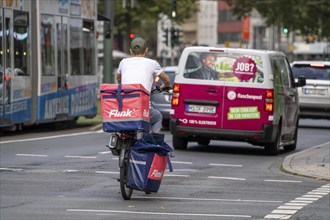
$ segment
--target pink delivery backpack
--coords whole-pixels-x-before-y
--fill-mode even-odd
[[[128,131],[134,130],[149,131],[149,116],[150,112],[149,101],[149,92],[140,84],[100,84],[100,92],[102,119],[103,129],[105,132]]]

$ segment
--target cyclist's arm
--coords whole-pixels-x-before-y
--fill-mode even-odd
[[[162,80],[163,84],[160,89],[163,90],[165,88],[169,88],[171,86],[170,83],[170,79],[167,74],[163,71],[164,72],[162,72],[157,76]]]
[[[121,74],[117,73],[116,75],[116,79],[119,85],[121,82]]]

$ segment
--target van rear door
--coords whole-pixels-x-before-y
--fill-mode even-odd
[[[224,92],[223,115],[223,122],[222,129],[235,130],[258,131],[263,129],[263,124],[269,124],[269,121],[271,114],[265,110],[265,101],[267,93],[272,93],[272,90],[265,89],[261,88],[247,87],[243,87],[232,85],[227,85]]]
[[[186,60],[184,72],[176,81],[181,83],[176,84],[178,90],[177,105],[172,105],[174,112],[173,117],[179,119],[180,125],[199,128],[209,128],[229,130],[255,131],[262,130],[264,124],[271,124],[273,111],[273,89],[265,82],[264,77],[262,58],[258,55],[244,54],[237,52],[230,53],[221,51],[207,51],[215,55],[215,59],[212,68],[216,74],[217,78],[206,77],[204,73],[198,73],[203,67],[203,57],[206,52],[190,52]]]
[[[181,125],[192,127],[213,128],[221,128],[222,108],[223,87],[216,85],[199,84],[180,84],[180,104],[175,109],[175,115],[179,120]],[[201,81],[200,79],[195,81]]]

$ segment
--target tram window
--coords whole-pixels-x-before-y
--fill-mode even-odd
[[[68,41],[67,43],[68,35],[67,24],[62,23],[58,23],[56,24],[57,28],[57,65],[58,73],[59,75],[64,74],[68,74]]]
[[[95,60],[93,58],[95,54],[95,47],[94,30],[94,26],[93,22],[89,21],[84,21],[83,24],[83,65],[84,75],[93,75],[95,74],[94,65]]]
[[[28,13],[26,12],[18,11],[14,11],[14,61],[15,71],[19,75],[30,75],[29,72],[29,60],[30,60],[28,51],[29,39],[29,22]]]
[[[41,48],[42,68],[42,74],[48,76],[55,75],[54,66],[54,52],[55,54],[54,47],[54,16],[43,14],[41,16],[41,28],[40,32],[41,40]]]
[[[82,41],[81,37],[82,29],[82,23],[81,19],[77,19],[73,18],[74,19],[70,19],[70,49],[71,69],[71,74],[74,75],[81,75],[82,73],[81,69],[82,57],[82,44],[81,46]]]
[[[63,48],[63,70],[65,74],[68,74],[69,72],[68,68],[69,62],[68,54],[69,52],[68,43],[67,38],[68,40],[68,29],[67,24],[62,24],[63,42],[62,40]]]

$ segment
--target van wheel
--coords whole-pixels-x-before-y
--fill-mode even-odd
[[[173,135],[172,139],[173,145],[174,148],[180,150],[184,150],[186,149],[188,144],[188,140],[187,139],[176,136]]]
[[[289,145],[282,147],[286,150],[290,151],[294,151],[296,149],[297,143],[298,129],[299,123],[299,119],[298,119],[295,130],[295,132],[293,140],[295,143],[290,145]]]
[[[196,143],[198,143],[198,145],[204,146],[208,146],[210,142],[210,140],[208,139],[204,139],[200,140]]]
[[[265,150],[268,155],[278,155],[279,151],[281,135],[281,129],[278,129],[275,140],[273,141],[275,142],[270,143],[265,145]]]

